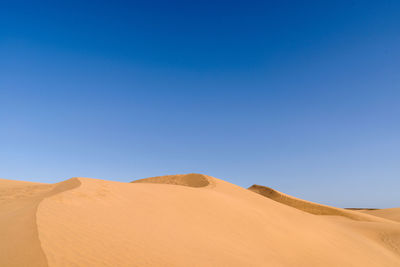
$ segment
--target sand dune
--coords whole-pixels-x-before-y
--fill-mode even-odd
[[[208,186],[213,184],[212,179],[211,177],[201,174],[197,174],[191,173],[193,174],[173,175],[169,175],[163,176],[153,177],[132,181],[132,183],[153,183],[164,184],[179,185],[193,187],[203,187]]]
[[[400,208],[390,208],[388,209],[369,210],[362,210],[361,212],[372,215],[380,217],[391,220],[400,222]]]
[[[209,176],[198,174],[154,177],[136,181],[132,183],[123,183],[87,178],[73,178],[53,185],[12,182],[8,180],[0,180],[0,229],[2,238],[0,242],[0,266],[400,266],[400,223],[360,212],[343,210],[317,204],[304,204],[298,199],[278,202],[279,196],[272,199],[251,191]],[[265,189],[251,189],[259,193]],[[319,216],[314,214],[323,214],[328,216]]]
[[[309,213],[316,215],[328,215],[341,216],[349,218],[354,220],[365,221],[372,221],[370,222],[379,221],[385,221],[375,216],[371,216],[354,211],[329,206],[308,201],[291,196],[265,186],[254,185],[247,189],[259,194],[278,202]]]

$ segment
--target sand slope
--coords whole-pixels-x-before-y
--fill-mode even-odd
[[[51,188],[47,185],[1,179],[0,180],[0,266],[46,266],[46,259],[40,245],[36,222],[36,214],[38,205],[41,199],[42,194]]]
[[[372,215],[395,221],[400,222],[400,208],[389,208],[389,209],[371,210],[362,210],[361,212]]]
[[[386,221],[374,216],[366,215],[356,211],[348,210],[329,206],[312,202],[294,197],[265,186],[254,185],[247,189],[262,195],[278,202],[309,213],[317,215],[327,215],[342,216],[351,219],[361,221],[366,221],[375,222],[375,221],[382,222]]]
[[[8,194],[1,194],[0,213],[0,228],[4,237],[0,241],[0,266],[400,266],[400,223],[361,213],[353,212],[372,220],[357,220],[341,216],[318,216],[278,202],[251,191],[209,176],[197,174],[155,177],[130,183],[124,183],[85,178],[73,178],[55,185],[31,184],[10,185],[5,189]]]

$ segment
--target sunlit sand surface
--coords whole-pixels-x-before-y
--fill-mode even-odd
[[[126,183],[87,178],[74,178],[55,184],[30,183],[0,179],[0,266],[308,266],[400,266],[400,208],[379,210],[347,210],[318,204],[293,197],[267,187],[256,186],[246,189],[213,177],[198,174],[153,177]]]

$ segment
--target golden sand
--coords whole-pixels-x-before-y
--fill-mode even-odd
[[[241,266],[400,266],[400,209],[369,211],[351,211],[322,205],[295,198],[266,187],[254,186],[248,190],[216,178],[199,174],[187,174],[156,177],[125,183],[86,178],[73,178],[57,184],[43,184],[22,182],[0,179],[0,266]]]

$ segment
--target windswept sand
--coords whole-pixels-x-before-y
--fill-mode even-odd
[[[360,221],[366,221],[376,222],[386,221],[374,216],[366,215],[356,211],[349,210],[333,207],[312,202],[294,197],[265,186],[254,185],[249,188],[250,190],[278,202],[292,207],[303,211],[309,213],[316,215],[326,215],[341,216]]]
[[[390,208],[388,209],[369,210],[362,210],[361,212],[372,215],[378,216],[383,218],[400,222],[400,208]]]
[[[13,181],[0,179],[0,266],[308,266],[400,266],[400,223],[392,216],[340,209],[301,200],[267,188],[256,186],[248,190],[209,176],[197,174],[163,176],[139,180],[132,183],[123,183],[87,178],[73,178],[57,184],[39,184]]]

